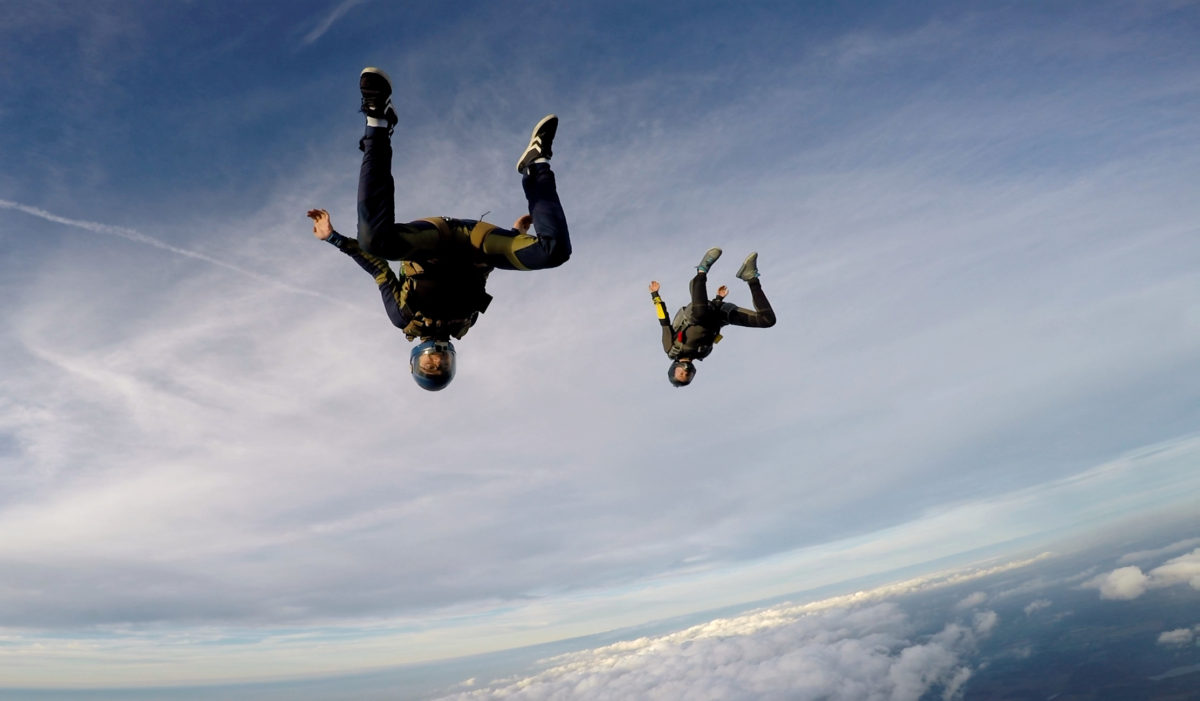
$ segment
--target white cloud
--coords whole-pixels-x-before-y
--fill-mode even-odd
[[[1177,557],[1150,571],[1149,576],[1154,587],[1162,587],[1185,583],[1195,589],[1200,590],[1200,547],[1188,554]]]
[[[1051,606],[1051,601],[1047,599],[1036,599],[1024,608],[1025,615],[1031,615],[1039,611]]]
[[[982,634],[989,634],[995,627],[999,620],[998,614],[994,611],[990,611],[979,612],[974,615],[973,619],[975,632]]]
[[[944,699],[958,698],[971,674],[968,658],[990,627],[977,631],[952,622],[922,642],[908,618],[893,602],[859,608],[837,608],[811,612],[792,606],[775,607],[729,619],[720,619],[670,635],[647,637],[553,658],[543,671],[528,677],[502,680],[477,689],[445,697],[462,701],[478,699],[641,699],[822,698],[834,700],[887,699],[897,701],[915,701],[933,689],[942,688]]]
[[[1190,553],[1174,558],[1146,573],[1136,566],[1127,566],[1096,577],[1084,583],[1083,587],[1098,588],[1103,599],[1134,599],[1139,597],[1149,589],[1157,589],[1184,583],[1200,591],[1200,547]]]
[[[1165,646],[1183,646],[1191,644],[1196,635],[1192,628],[1182,628],[1161,633],[1157,640],[1157,644]]]
[[[1149,580],[1138,567],[1128,566],[1096,577],[1084,583],[1085,587],[1099,589],[1102,598],[1107,599],[1127,600],[1139,597],[1146,591]]]
[[[974,592],[958,602],[955,608],[963,609],[975,607],[987,601],[988,597],[986,593],[981,591],[979,592]]]

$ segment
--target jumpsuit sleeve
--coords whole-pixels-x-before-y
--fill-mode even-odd
[[[656,293],[651,293],[653,302],[655,306],[657,315],[662,329],[662,340],[664,352],[669,352],[674,340],[674,333],[669,319],[667,313],[667,309],[661,297]]]
[[[333,232],[327,241],[349,256],[363,269],[372,275],[378,285],[386,312],[393,325],[403,329],[411,320],[405,313],[400,303],[401,297],[401,284],[388,263],[383,259],[363,251],[356,240]]]

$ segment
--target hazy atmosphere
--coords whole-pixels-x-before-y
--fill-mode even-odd
[[[1148,634],[1148,649],[1194,655],[1200,630],[1200,525],[1192,512],[1200,494],[1200,5],[1192,2],[931,3],[659,2],[111,2],[0,0],[0,692],[0,698],[77,698],[72,690],[157,688],[149,698],[207,698],[200,684],[297,683],[278,699],[552,698],[567,678],[579,698],[954,698],[991,682],[974,659],[1018,616],[1035,616],[1065,595],[1035,592],[997,608],[1003,586],[958,592],[963,580],[1058,564],[1039,583],[1106,606],[1188,606],[1194,615]],[[386,69],[394,84],[396,209],[401,220],[446,215],[509,224],[526,209],[515,165],[539,117],[560,116],[552,161],[575,252],[562,268],[491,273],[492,305],[458,346],[458,377],[444,392],[424,393],[408,378],[408,342],[388,321],[371,277],[313,234],[305,210],[327,208],[337,231],[354,236],[360,134],[358,72],[366,65]],[[753,250],[779,323],[770,329],[731,328],[687,388],[672,388],[647,283],[657,279],[671,311],[684,304],[695,265],[711,245],[726,251],[708,277],[742,307],[751,301],[736,267]],[[456,659],[442,686],[383,681],[374,695],[343,693],[323,679]],[[542,667],[470,657],[627,630],[547,652]],[[932,590],[958,598],[924,618],[891,596]],[[616,680],[591,669],[619,669],[637,649],[651,650]],[[1128,523],[1160,529],[1134,544]]]

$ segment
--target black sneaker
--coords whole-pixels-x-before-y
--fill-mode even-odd
[[[745,260],[737,272],[735,277],[748,282],[757,278],[759,274],[757,267],[757,252],[752,252]]]
[[[533,130],[529,144],[516,166],[517,171],[523,174],[531,163],[538,159],[550,159],[552,154],[551,146],[557,129],[558,119],[556,115],[550,114],[539,121]]]
[[[362,95],[362,101],[360,111],[369,117],[382,120],[387,120],[389,135],[399,121],[391,102],[392,88],[387,74],[379,68],[367,67],[360,73],[360,91]]]

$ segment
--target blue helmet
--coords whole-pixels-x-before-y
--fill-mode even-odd
[[[671,384],[676,387],[682,387],[688,385],[694,379],[696,372],[696,366],[690,361],[682,361],[676,360],[670,366],[668,370],[668,378]],[[687,372],[686,380],[681,380],[676,377],[676,368],[684,368]]]
[[[456,368],[455,349],[449,341],[426,340],[414,347],[410,357],[410,368],[414,381],[422,388],[429,391],[438,391],[447,386],[454,377]]]

